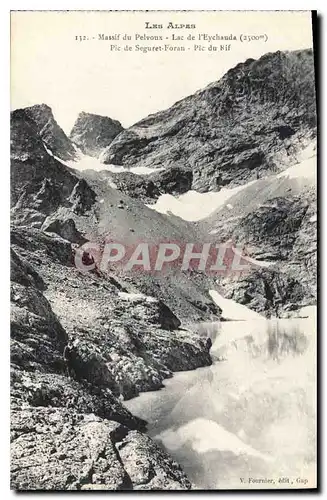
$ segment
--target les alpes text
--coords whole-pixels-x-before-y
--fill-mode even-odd
[[[162,29],[166,28],[167,29],[195,29],[197,25],[193,24],[184,24],[169,22],[168,25],[164,26],[163,24],[158,24],[147,22],[145,22],[145,29]]]

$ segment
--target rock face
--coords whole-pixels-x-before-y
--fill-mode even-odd
[[[73,213],[82,215],[90,209],[95,199],[95,194],[88,184],[48,153],[44,143],[35,127],[35,122],[30,117],[30,107],[27,112],[23,110],[17,110],[11,113],[11,192],[12,222],[19,224],[31,224],[35,227],[40,227],[47,217],[61,208],[69,208]]]
[[[269,53],[257,60],[249,59],[230,70],[217,82],[191,96],[179,101],[170,108],[145,118],[120,134],[108,147],[102,156],[102,161],[128,167],[134,166],[166,168],[175,167],[189,168],[193,173],[192,188],[201,192],[216,191],[225,186],[235,186],[279,170],[280,157],[291,155],[293,149],[298,149],[299,142],[313,138],[316,121],[313,56],[311,49],[302,51]]]
[[[146,203],[153,203],[160,196],[161,192],[159,188],[156,184],[151,175],[138,175],[131,172],[122,172],[120,173],[107,173],[108,177],[112,179],[114,183],[117,187],[122,193],[126,194],[132,198],[139,199]]]
[[[117,422],[104,420],[92,414],[87,415],[78,413],[73,410],[62,410],[55,408],[42,407],[38,408],[25,408],[20,411],[12,410],[12,433],[15,437],[12,447],[12,487],[18,490],[63,490],[67,491],[82,490],[115,490],[190,489],[191,485],[180,467],[147,436],[137,431],[133,431]]]
[[[45,104],[42,104],[23,109],[26,114],[32,121],[36,131],[47,148],[56,156],[57,156],[63,160],[71,160],[75,158],[76,153],[72,143],[58,124],[54,118],[51,108]]]
[[[316,215],[317,211],[316,192],[316,163],[315,150],[311,149],[310,157],[300,161],[292,167],[297,174],[292,177],[285,172],[280,176],[274,176],[256,181],[233,196],[221,207],[200,223],[206,232],[218,242],[231,241],[243,246],[249,256],[257,261],[257,267],[239,277],[220,277],[219,283],[223,295],[268,316],[285,316],[291,310],[316,303],[316,292],[317,274],[316,270],[317,252]]]
[[[293,277],[280,266],[276,266],[271,269],[262,268],[254,269],[237,278],[220,277],[218,281],[222,292],[225,298],[231,299],[256,311],[267,317],[288,317],[290,311],[297,310],[306,305],[314,303],[315,299],[308,290],[305,283],[298,277]]]
[[[123,283],[98,272],[85,276],[72,265],[74,251],[69,241],[53,233],[44,233],[37,229],[15,228],[12,234],[12,331],[11,335],[12,381],[11,387],[12,409],[12,488],[22,490],[39,489],[88,490],[99,489],[189,489],[190,484],[180,467],[141,432],[145,430],[145,422],[131,415],[116,397],[129,398],[143,391],[161,388],[163,379],[171,376],[174,370],[192,369],[211,363],[208,342],[189,331],[177,331],[180,322],[167,306],[154,298],[122,291]],[[70,377],[63,359],[63,350],[69,336],[78,339]]]
[[[77,145],[84,154],[91,156],[98,157],[105,147],[107,147],[114,139],[114,138],[124,130],[119,121],[103,116],[82,112],[79,115],[71,131],[70,136],[71,141]]]
[[[191,170],[183,167],[172,167],[167,169],[144,175],[126,171],[115,173],[103,170],[100,175],[105,179],[110,179],[117,189],[123,193],[133,198],[141,200],[145,203],[150,204],[154,203],[159,197],[162,194],[168,193],[174,195],[179,195],[185,193],[191,189],[193,175]]]

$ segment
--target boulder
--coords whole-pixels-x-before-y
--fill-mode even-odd
[[[181,322],[169,308],[167,305],[153,297],[140,294],[127,293],[123,292],[118,292],[121,299],[125,301],[129,301],[136,305],[133,308],[133,318],[148,322],[152,324],[156,324],[161,328],[168,330],[176,330],[181,324]]]
[[[42,490],[72,491],[81,490],[133,490],[141,486],[146,489],[190,489],[190,483],[179,466],[149,438],[118,423],[92,415],[85,415],[72,410],[60,408],[45,408],[39,407],[12,411],[12,435],[11,454],[12,458],[11,477],[11,487],[19,491]]]
[[[65,220],[55,218],[55,219],[46,220],[42,226],[42,230],[46,232],[55,233],[65,239],[69,241],[78,245],[83,245],[87,241],[81,234],[77,229],[75,223],[73,219],[69,218]]]

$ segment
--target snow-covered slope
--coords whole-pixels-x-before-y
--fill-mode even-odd
[[[209,293],[212,298],[217,305],[222,309],[222,318],[230,320],[264,320],[265,318],[261,315],[254,311],[241,304],[239,304],[233,300],[225,298],[215,290],[210,290]]]
[[[312,141],[295,155],[292,160],[283,157],[284,163],[280,163],[279,168],[283,170],[279,173],[265,176],[260,179],[244,183],[243,185],[229,188],[223,188],[217,192],[213,191],[205,193],[201,193],[191,190],[186,193],[179,196],[173,196],[169,194],[164,194],[160,196],[154,205],[149,205],[149,207],[161,213],[170,214],[170,213],[189,221],[200,221],[215,213],[220,216],[220,210],[224,211],[222,217],[229,219],[247,211],[250,207],[260,206],[273,196],[278,196],[278,190],[283,195],[283,185],[289,181],[293,181],[293,189],[301,190],[303,185],[314,185],[316,182],[317,162],[316,151],[316,142]],[[284,191],[290,192],[290,186],[287,185]]]
[[[210,215],[214,211],[224,204],[229,199],[234,195],[244,189],[256,181],[251,181],[243,185],[232,188],[224,188],[217,192],[201,193],[191,190],[186,193],[176,197],[169,194],[162,194],[154,205],[149,205],[149,207],[161,213],[167,214],[171,213],[188,221],[198,221]]]

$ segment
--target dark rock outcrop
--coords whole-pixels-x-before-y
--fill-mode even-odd
[[[145,422],[131,414],[120,402],[146,391],[161,389],[164,380],[178,370],[189,370],[210,364],[210,341],[187,329],[187,322],[219,319],[221,311],[213,302],[208,291],[217,287],[222,294],[267,316],[281,316],[315,301],[316,229],[316,189],[313,179],[261,178],[288,168],[300,150],[315,139],[315,105],[312,50],[267,54],[257,61],[249,60],[228,71],[220,81],[123,131],[120,124],[107,118],[81,113],[70,136],[84,153],[100,157],[107,163],[163,169],[148,176],[135,177],[132,173],[81,173],[65,166],[52,155],[70,160],[75,150],[54,121],[50,108],[42,105],[13,112],[11,141],[12,255],[12,323],[11,346],[12,374],[12,487],[19,490],[106,490],[189,489],[191,485],[178,465],[145,434]],[[124,273],[114,267],[100,268],[96,255],[85,252],[85,257],[96,266],[89,272],[81,271],[74,263],[80,244],[90,241],[102,249],[108,238],[123,242],[130,250],[141,241],[152,243],[154,251],[162,240],[182,244],[192,241],[238,242],[245,245],[249,256],[260,261],[249,273],[236,276],[211,277],[195,270],[161,273]],[[204,221],[193,224],[172,215],[159,214],[145,206],[163,193],[178,195],[192,189],[200,191],[219,191],[221,187],[245,184],[250,180],[255,181]],[[72,357],[65,361],[63,354],[68,339],[75,340]]]
[[[111,173],[107,172],[106,176],[113,179],[113,181],[118,190],[132,198],[139,199],[146,203],[151,203],[155,201],[159,197],[161,193],[159,188],[155,181],[151,179],[151,176],[145,175],[138,175],[134,173],[130,172]]]
[[[174,195],[179,195],[185,193],[191,189],[193,175],[190,169],[177,166],[144,175],[126,171],[117,173],[107,172],[105,170],[101,172],[101,177],[112,180],[117,189],[122,192],[133,198],[141,200],[145,203],[150,204],[154,203],[158,198],[162,194],[168,193]]]
[[[36,129],[29,110],[17,110],[11,113],[11,196],[12,214],[11,219],[13,223],[21,225],[25,224],[40,228],[48,215],[54,214],[58,209],[66,209],[78,215],[83,215],[92,208],[95,200],[95,194],[89,185],[74,172],[57,160],[47,152],[44,143]]]
[[[45,284],[42,279],[29,263],[21,259],[12,248],[11,253],[12,281],[11,286],[11,340],[12,344],[11,353],[12,362],[27,370],[44,369],[50,370],[59,369],[62,364],[61,353],[67,340],[67,335],[54,314],[49,303],[42,293]]]
[[[288,311],[300,309],[302,307],[314,303],[315,299],[310,293],[305,285],[299,277],[293,277],[279,266],[273,268],[259,268],[253,269],[243,275],[234,278],[224,277],[220,277],[217,281],[225,298],[234,300],[238,303],[246,306],[268,317],[282,317],[287,316]]]
[[[64,160],[71,160],[75,158],[76,154],[73,144],[58,124],[54,118],[51,108],[45,104],[36,105],[23,109],[27,115],[33,122],[36,131],[45,145],[52,153],[54,155]]]
[[[144,294],[132,294],[121,292],[119,295],[122,300],[130,302],[134,305],[134,318],[147,321],[151,324],[156,324],[161,328],[168,330],[175,330],[179,328],[182,322],[176,317],[165,303],[153,297],[142,295]]]
[[[79,115],[71,131],[70,136],[71,141],[77,145],[84,154],[96,157],[111,143],[118,134],[124,130],[119,121],[111,119],[111,118],[94,114],[82,112]]]
[[[149,116],[123,132],[110,144],[102,156],[103,162],[132,167],[138,166],[155,168],[186,167],[193,171],[192,188],[200,192],[216,191],[225,186],[238,185],[280,169],[279,155],[289,155],[298,148],[301,141],[310,139],[315,132],[316,119],[313,58],[312,49],[290,52],[278,52],[266,54],[258,60],[249,59],[228,71],[219,81],[196,93],[178,102],[168,109]]]
[[[216,242],[230,241],[242,245],[248,256],[255,259],[257,263],[250,271],[238,278],[227,276],[219,280],[223,295],[264,314],[281,316],[291,308],[316,304],[317,262],[317,241],[316,216],[317,210],[315,176],[309,176],[291,178],[287,176],[273,177],[257,181],[235,195],[201,224]],[[315,162],[314,155],[309,161]]]

